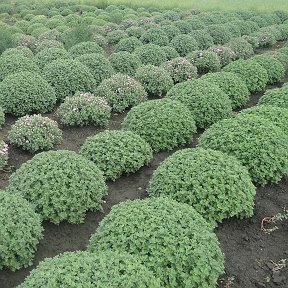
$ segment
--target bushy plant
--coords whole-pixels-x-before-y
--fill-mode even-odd
[[[180,34],[181,34],[181,33],[180,29],[176,27],[177,26],[170,24],[166,24],[168,25],[163,25],[161,26],[161,30],[166,34],[170,42],[175,36],[176,36]]]
[[[58,100],[63,100],[65,97],[74,95],[76,91],[81,91],[90,92],[94,90],[96,85],[96,82],[93,76],[88,67],[87,67],[79,61],[67,59],[58,59],[46,65],[43,69],[43,77],[54,87]]]
[[[139,67],[136,72],[135,77],[143,86],[148,93],[149,94],[156,96],[160,96],[161,97],[166,94],[173,85],[173,80],[168,71],[167,72],[164,68],[151,65],[145,65],[140,67]]]
[[[50,48],[55,48],[64,49],[64,46],[62,42],[55,40],[45,39],[40,42],[37,42],[36,46],[38,47],[35,49],[37,53],[43,50],[43,49]]]
[[[282,52],[277,49],[277,50],[266,52],[266,54],[270,55],[274,58],[281,62],[281,63],[284,67],[286,73],[288,70],[288,59],[287,55],[284,55],[286,54]]]
[[[171,60],[175,58],[180,57],[179,53],[176,50],[176,49],[170,46],[163,46],[161,47],[164,52],[166,56],[167,61],[168,60]]]
[[[192,25],[188,22],[190,21],[182,20],[178,20],[180,21],[175,21],[174,24],[181,32],[181,33],[185,34],[189,34],[192,30]]]
[[[60,143],[62,139],[62,131],[58,127],[57,122],[52,120],[47,117],[44,117],[40,115],[27,115],[20,118],[12,125],[10,130],[7,135],[9,142],[17,146],[22,148],[23,150],[27,150],[32,153],[41,150],[47,150],[52,149],[55,145]]]
[[[258,37],[254,35],[245,35],[241,37],[247,41],[247,42],[251,44],[253,49],[255,50],[255,49],[259,48],[260,43],[259,42],[259,37]]]
[[[7,165],[8,161],[8,146],[4,141],[0,140],[0,171]]]
[[[133,26],[129,27],[125,30],[128,34],[129,36],[133,36],[139,39],[141,36],[145,31],[143,27],[142,27]]]
[[[0,105],[0,129],[1,129],[5,122],[5,114],[3,109]]]
[[[128,37],[128,35],[125,31],[121,30],[113,30],[115,31],[108,32],[106,36],[106,40],[107,40],[109,44],[116,44],[122,39],[124,39]]]
[[[161,46],[167,46],[169,43],[169,39],[168,37],[161,28],[151,28],[144,32],[140,38],[140,41],[145,44],[155,44]]]
[[[268,120],[254,115],[245,115],[247,116],[237,117],[233,119],[226,119],[214,124],[201,135],[198,144],[200,147],[218,150],[236,157],[248,170],[253,181],[261,185],[265,185],[269,182],[277,182],[288,172],[288,136],[278,127]]]
[[[208,49],[208,51],[211,51],[217,54],[220,60],[221,65],[222,67],[227,65],[234,60],[236,56],[234,51],[230,48],[226,46],[216,46]]]
[[[253,33],[252,32],[251,36],[256,37],[257,37],[259,45],[259,47],[268,47],[273,45],[276,44],[277,41],[273,33],[265,31],[258,31]]]
[[[258,104],[261,105],[269,105],[282,108],[288,108],[288,96],[287,98],[288,92],[288,86],[282,86],[282,88],[280,88],[268,89],[264,94],[259,100]]]
[[[93,94],[89,93],[78,92],[75,96],[70,97],[66,97],[64,101],[57,110],[56,114],[59,120],[62,125],[73,126],[80,126],[91,125],[103,127],[107,127],[108,125],[111,112],[111,108],[108,104],[105,98],[97,97]]]
[[[199,47],[199,49],[207,49],[213,45],[214,44],[212,36],[206,30],[202,29],[204,30],[195,30],[189,33],[189,35],[193,36],[197,42]]]
[[[1,55],[1,57],[4,57],[14,55],[20,55],[29,58],[33,58],[33,52],[27,47],[23,46],[19,46],[14,48],[9,48],[4,51]]]
[[[13,271],[32,265],[32,261],[39,242],[43,237],[43,229],[40,216],[34,212],[33,206],[24,199],[18,194],[14,194],[3,191],[0,190],[0,201],[1,205],[0,214],[0,232],[1,236],[0,245],[1,258],[0,259],[0,269],[7,268]]]
[[[141,65],[141,62],[139,58],[134,54],[132,54],[126,51],[121,51],[119,52],[113,53],[108,57],[109,61],[114,69],[115,73],[121,73],[126,74],[132,76],[136,73],[137,68]]]
[[[237,59],[247,59],[253,55],[254,53],[252,45],[247,41],[243,38],[239,37],[240,38],[235,38],[228,43],[227,42],[227,46],[231,48],[234,51],[236,60]]]
[[[138,47],[142,46],[143,44],[139,39],[134,36],[129,37],[125,38],[124,38],[120,40],[117,44],[116,50],[119,52],[120,51],[126,51],[130,53],[134,52],[134,50]]]
[[[56,284],[61,287],[70,286],[72,283],[80,288],[89,287],[101,287],[122,288],[127,288],[140,287],[147,288],[151,287],[156,288],[160,288],[160,282],[140,261],[137,257],[122,252],[108,251],[98,251],[94,253],[90,253],[85,251],[67,252],[56,256],[52,258],[47,258],[40,263],[30,274],[18,288],[41,287],[50,287]]]
[[[167,92],[167,97],[173,100],[177,100],[181,102],[188,107],[191,112],[198,128],[206,128],[216,122],[222,119],[232,117],[232,112],[231,101],[227,95],[218,86],[214,84],[202,79],[198,79],[194,80],[191,80],[177,84]]]
[[[51,111],[56,102],[56,97],[54,89],[38,74],[30,72],[20,72],[7,76],[0,84],[0,106],[4,109],[6,113],[10,113],[17,116],[22,116],[26,114],[38,112],[43,113]]]
[[[134,106],[147,99],[147,94],[143,86],[137,81],[133,78],[127,75],[118,73],[114,74],[108,79],[103,80],[100,85],[96,88],[95,93],[96,96],[103,97],[107,100],[108,103],[111,107],[113,111],[118,112],[122,112],[129,107]]]
[[[253,216],[254,199],[256,190],[246,168],[239,163],[235,158],[219,151],[199,148],[193,149],[188,149],[181,150],[176,152],[162,162],[154,172],[148,186],[148,194],[153,197],[158,196],[168,197],[181,203],[189,204],[209,222],[215,224],[228,217],[238,216],[239,218]]]
[[[234,109],[242,106],[248,102],[250,94],[248,89],[245,83],[237,74],[230,72],[225,72],[221,71],[223,72],[209,73],[207,74],[202,76],[202,79],[204,79],[211,83],[213,83],[218,86],[227,94],[231,101],[232,107],[232,109]]]
[[[129,130],[139,135],[149,143],[154,151],[166,150],[170,150],[178,146],[191,143],[193,139],[193,135],[196,131],[195,122],[191,113],[184,105],[177,101],[170,100],[165,98],[166,99],[152,100],[140,104],[130,110],[124,120],[122,126],[124,130]]]
[[[277,82],[278,82],[284,78],[285,70],[285,69],[282,63],[271,55],[265,53],[265,54],[255,56],[253,59],[255,61],[259,64],[266,70],[268,77],[268,84],[273,84]]]
[[[266,69],[261,66],[257,61],[253,60],[246,60],[240,59],[231,63],[224,67],[223,71],[226,72],[232,72],[238,74],[245,82],[250,92],[259,92],[264,90],[268,81],[268,75]]]
[[[56,225],[65,220],[72,224],[84,222],[85,211],[91,210],[95,211],[101,209],[102,197],[107,194],[107,189],[102,172],[98,168],[95,164],[74,152],[70,151],[62,150],[43,152],[36,155],[30,160],[21,165],[19,169],[10,176],[9,181],[8,192],[13,193],[19,193],[34,205],[36,211],[41,215],[43,219],[48,219]]]
[[[179,34],[181,35],[176,36],[172,39],[170,43],[171,47],[175,48],[176,50],[179,54],[182,57],[186,56],[188,53],[199,49],[198,43],[197,43],[196,39],[192,36],[184,34]]]
[[[224,25],[211,25],[206,28],[209,33],[213,39],[214,44],[217,45],[222,45],[230,41],[232,37],[232,35],[228,28]]]
[[[68,51],[71,56],[75,58],[84,54],[97,53],[102,54],[104,53],[103,48],[101,48],[97,43],[90,41],[86,41],[88,42],[83,42],[76,44],[69,49]]]
[[[108,130],[99,133],[86,139],[80,150],[80,154],[84,157],[94,162],[104,174],[107,179],[115,180],[125,173],[131,173],[137,171],[143,166],[148,164],[152,158],[152,150],[149,144],[139,136],[129,131]]]
[[[162,63],[166,61],[166,54],[164,50],[159,46],[155,44],[147,44],[136,48],[134,51],[134,54],[140,59],[141,63],[145,65],[149,64],[158,66],[162,64]]]
[[[101,222],[96,232],[90,239],[88,250],[94,253],[98,250],[107,250],[127,252],[132,255],[138,256],[142,263],[158,277],[161,281],[161,287],[216,287],[218,276],[223,272],[223,257],[216,237],[207,223],[193,208],[186,204],[181,204],[169,199],[160,197],[153,199],[137,200],[131,201],[129,200],[113,206],[111,211]]]

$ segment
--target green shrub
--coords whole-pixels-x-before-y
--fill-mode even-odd
[[[197,42],[199,47],[199,49],[204,50],[202,49],[207,49],[213,45],[214,44],[212,36],[205,30],[204,29],[202,30],[195,30],[189,33],[189,35],[193,36]]]
[[[175,21],[174,24],[181,32],[181,33],[186,34],[190,33],[192,30],[192,26],[188,21],[184,20],[178,20],[180,21]]]
[[[8,146],[4,141],[0,140],[0,171],[4,169],[8,162]]]
[[[171,60],[175,58],[180,57],[179,53],[176,50],[176,49],[170,46],[163,46],[161,47],[166,56],[167,61],[168,60]]]
[[[134,36],[129,37],[125,38],[122,39],[118,42],[116,50],[119,52],[120,51],[126,51],[130,53],[134,52],[134,50],[138,47],[142,46],[143,45],[141,41]]]
[[[21,55],[7,55],[9,56],[0,57],[0,81],[3,81],[4,78],[8,76],[17,72],[22,72],[27,71],[31,72],[40,73],[40,71],[37,65],[33,60]]]
[[[146,65],[139,67],[136,72],[135,77],[143,86],[148,93],[148,94],[161,97],[166,94],[173,85],[173,80],[169,73],[164,68],[151,65]]]
[[[250,35],[245,35],[241,37],[247,41],[247,42],[251,44],[253,49],[255,49],[259,48],[259,37]]]
[[[287,108],[288,110],[288,89],[287,85],[286,87],[283,86],[282,88],[268,89],[261,98],[260,98],[258,103],[261,105],[263,104],[265,105],[269,105],[278,107],[283,108]]]
[[[169,43],[169,39],[168,37],[161,28],[151,28],[144,32],[140,38],[140,41],[145,44],[155,44],[161,46],[167,46]]]
[[[232,109],[234,109],[242,106],[248,102],[250,94],[248,89],[245,83],[237,74],[230,72],[219,72],[215,73],[209,73],[205,75],[202,76],[202,79],[206,80],[209,82],[219,86],[228,96],[230,98],[232,105]]]
[[[270,32],[264,32],[259,31],[254,33],[253,33],[249,36],[253,36],[258,38],[259,47],[269,47],[275,44],[276,44],[277,41],[274,35]]]
[[[66,97],[63,103],[58,108],[56,113],[62,125],[75,126],[82,126],[91,125],[103,127],[107,127],[108,125],[111,112],[111,108],[108,104],[105,98],[97,97],[90,93],[76,93],[76,95],[71,97]]]
[[[256,190],[252,182],[247,169],[243,166],[233,157],[218,151],[207,149],[198,148],[194,149],[188,149],[181,150],[176,152],[162,162],[154,172],[147,189],[150,196],[158,196],[168,197],[181,203],[189,204],[209,222],[215,224],[228,217],[238,216],[241,217],[249,217],[253,215],[254,198],[256,193]]]
[[[52,120],[47,117],[44,117],[40,115],[27,115],[20,118],[12,125],[10,130],[7,135],[9,142],[17,146],[22,148],[23,150],[27,150],[32,153],[41,150],[49,150],[53,148],[57,144],[61,143],[62,137],[62,131],[58,127],[57,122]]]
[[[228,22],[229,23],[225,23],[225,25],[229,31],[232,36],[232,39],[237,37],[241,37],[242,36],[240,27],[237,24]]]
[[[8,192],[13,193],[19,193],[34,205],[36,210],[44,219],[48,219],[53,223],[57,224],[66,219],[71,224],[84,222],[85,212],[89,210],[101,210],[102,198],[107,192],[107,188],[105,184],[103,174],[94,163],[71,151],[60,150],[54,151],[43,152],[36,155],[30,160],[21,165],[22,166],[11,175],[9,181]]]
[[[192,36],[183,34],[179,34],[181,35],[176,36],[172,39],[170,43],[171,47],[175,48],[176,50],[179,54],[182,57],[186,56],[188,53],[199,49],[196,39]]]
[[[211,25],[206,28],[209,33],[213,39],[214,44],[217,45],[222,45],[230,41],[232,37],[232,35],[229,30],[225,25]]]
[[[128,37],[128,35],[125,31],[121,30],[113,30],[115,31],[108,32],[106,36],[106,40],[107,40],[109,44],[116,44],[122,39],[124,39]]]
[[[103,80],[100,85],[96,88],[95,93],[97,96],[104,97],[108,103],[111,107],[113,111],[118,112],[122,112],[129,107],[134,106],[147,99],[147,94],[143,86],[133,78],[127,75],[118,73],[111,76],[111,78]]]
[[[232,72],[238,74],[245,82],[250,92],[259,92],[264,90],[268,81],[268,75],[266,69],[261,66],[256,60],[246,60],[240,59],[238,60],[233,62],[224,67],[223,71],[226,72]]]
[[[143,27],[139,27],[133,26],[128,28],[127,27],[126,32],[127,32],[129,36],[133,36],[139,39],[144,32],[145,34],[145,29],[144,31]]]
[[[76,44],[69,49],[68,51],[71,56],[75,58],[82,55],[86,54],[97,53],[102,54],[104,53],[102,48],[96,43],[91,41],[87,41],[89,42],[83,42]]]
[[[217,54],[220,60],[221,65],[222,67],[227,65],[234,60],[236,56],[234,51],[230,48],[226,46],[216,46],[208,49],[208,51],[211,51]]]
[[[9,48],[4,51],[1,56],[1,57],[12,56],[19,56],[17,55],[23,56],[29,58],[33,58],[33,52],[27,47],[23,46],[19,46],[14,48]]]
[[[167,71],[168,71],[174,82],[175,83],[177,83],[192,79],[197,78],[197,68],[191,64],[188,60],[182,57],[178,57],[173,59],[166,62],[163,66],[163,68]]]
[[[132,76],[136,73],[137,68],[141,65],[141,62],[139,58],[134,54],[132,54],[126,51],[121,51],[119,52],[113,53],[108,57],[109,61],[114,69],[115,73],[121,73],[126,74]]]
[[[96,82],[93,76],[88,67],[87,67],[79,61],[67,59],[58,59],[46,65],[43,69],[43,75],[46,80],[54,87],[58,100],[63,100],[65,97],[74,95],[78,91],[82,91],[89,92],[93,91],[96,85]]]
[[[164,32],[167,36],[170,42],[175,36],[176,36],[180,34],[181,34],[181,33],[180,29],[175,26],[176,25],[169,24],[167,25],[165,25],[161,26],[162,33]]]
[[[52,110],[56,102],[56,97],[54,89],[38,74],[29,72],[20,72],[7,76],[0,84],[0,106],[4,109],[6,113],[10,113],[17,116],[22,116],[26,114],[38,112],[40,113],[44,113]]]
[[[5,122],[5,116],[3,108],[0,106],[0,129],[1,129]]]
[[[166,61],[166,54],[163,49],[159,46],[154,44],[147,44],[136,48],[134,51],[134,54],[140,59],[141,63],[145,65],[149,64],[157,66],[161,65],[162,63]]]
[[[236,157],[248,170],[253,181],[261,185],[265,185],[269,182],[278,182],[281,178],[288,170],[288,136],[278,127],[271,122],[258,116],[252,115],[246,115],[246,116],[223,120],[218,122],[205,131],[199,139],[199,147],[208,148],[221,151],[228,154]]]
[[[238,59],[247,59],[253,55],[254,53],[252,45],[247,41],[243,38],[242,38],[238,37],[240,38],[235,38],[228,43],[227,42],[227,46],[231,48],[235,53],[235,58]]]
[[[31,204],[17,194],[14,195],[4,191],[0,191],[0,201],[1,205],[0,214],[0,218],[1,248],[0,269],[7,268],[13,271],[32,265],[32,261],[39,242],[43,237],[43,229],[40,216],[35,213]]]
[[[176,147],[186,144],[191,143],[193,139],[193,135],[196,131],[195,122],[191,113],[184,105],[177,101],[173,101],[165,98],[166,99],[151,100],[132,108],[128,113],[123,122],[122,126],[124,130],[129,130],[139,135],[149,143],[154,151],[167,150],[171,150]]]
[[[96,53],[93,53],[89,54],[85,54],[78,57],[75,59],[85,65],[93,76],[96,82],[96,85],[99,85],[104,79],[108,79],[114,73],[113,68],[111,64],[105,56],[101,54]]]
[[[273,84],[283,79],[285,74],[285,69],[281,62],[273,57],[273,56],[266,54],[261,54],[263,55],[258,55],[252,58],[255,61],[263,67],[266,71],[268,75],[268,84]]]
[[[206,128],[216,122],[224,118],[232,117],[232,111],[231,102],[228,96],[216,85],[208,82],[207,80],[197,79],[184,82],[177,84],[167,93],[167,97],[171,99],[180,101],[189,108],[192,113],[194,119],[197,127],[202,128]]]
[[[216,237],[207,223],[193,208],[185,204],[181,204],[166,198],[159,197],[154,199],[137,200],[131,201],[129,200],[113,206],[111,211],[101,222],[96,232],[91,238],[89,243],[88,250],[95,253],[96,251],[103,250],[122,251],[139,257],[143,264],[150,270],[161,280],[161,287],[216,287],[217,278],[223,271],[223,257]]]
[[[122,252],[112,251],[98,251],[94,253],[90,253],[85,251],[67,252],[56,256],[52,258],[47,258],[38,265],[18,288],[41,287],[52,287],[56,282],[58,286],[67,287],[72,283],[78,287],[98,287],[127,288],[140,287],[147,288],[151,287],[156,288],[160,288],[159,280],[141,263],[137,257]]]
[[[64,47],[63,43],[60,42],[56,40],[52,40],[46,39],[48,40],[44,40],[40,42],[37,42],[37,48],[35,49],[37,53],[47,48],[53,48],[64,49]]]
[[[86,139],[80,150],[80,154],[84,157],[94,162],[103,172],[106,179],[116,180],[118,178],[123,174],[135,172],[143,166],[148,164],[152,158],[152,150],[149,144],[139,136],[129,131],[107,130],[99,133]]]
[[[281,63],[284,67],[286,73],[288,70],[288,59],[287,55],[286,55],[282,52],[277,49],[277,50],[266,52],[266,54],[270,55],[274,58],[281,62]]]
[[[99,34],[93,34],[93,41],[101,47],[103,48],[103,47],[107,46],[108,42],[106,38],[103,35]]]

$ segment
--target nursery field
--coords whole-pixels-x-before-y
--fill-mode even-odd
[[[0,288],[81,287],[214,288],[261,288],[288,287],[288,127],[288,13],[284,3],[279,0],[274,3],[261,1],[261,8],[248,6],[249,12],[227,0],[225,8],[216,1],[198,1],[200,6],[190,6],[191,1],[182,1],[176,4],[172,1],[158,2],[159,7],[150,5],[138,7],[137,1],[82,1],[49,1],[36,4],[31,1],[18,1],[0,4],[0,282]]]

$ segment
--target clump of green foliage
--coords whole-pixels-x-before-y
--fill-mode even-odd
[[[164,52],[166,56],[167,61],[168,60],[171,60],[180,56],[178,52],[177,53],[176,49],[170,46],[163,46],[161,47]]]
[[[208,49],[208,51],[211,51],[217,54],[219,58],[221,63],[221,67],[225,66],[232,62],[235,58],[236,57],[235,53],[230,47],[224,46],[216,46]]]
[[[228,28],[224,25],[220,25],[216,24],[215,25],[211,25],[206,28],[209,33],[213,39],[214,44],[217,45],[222,45],[228,42],[229,42],[232,37],[232,35]]]
[[[284,85],[282,88],[268,89],[264,94],[259,100],[259,105],[269,105],[278,107],[283,108],[288,108],[288,96],[287,98],[288,92],[288,86],[284,87]]]
[[[235,58],[238,59],[247,59],[253,55],[254,53],[254,51],[252,45],[247,41],[243,38],[239,37],[231,40],[227,45],[229,47],[235,52]]]
[[[86,54],[97,53],[102,54],[104,53],[103,48],[101,48],[97,43],[90,41],[86,41],[88,42],[83,42],[76,44],[69,49],[68,51],[71,56],[75,58],[76,57]]]
[[[140,40],[143,44],[155,44],[161,46],[167,46],[169,43],[169,39],[168,37],[161,28],[150,28],[141,35]]]
[[[1,55],[1,57],[9,56],[14,55],[19,55],[24,56],[28,58],[33,58],[34,54],[33,53],[28,47],[22,46],[17,46],[19,47],[10,48],[6,49]]]
[[[5,114],[3,109],[0,105],[0,129],[1,129],[5,122]]]
[[[119,29],[112,31],[107,33],[106,38],[107,42],[110,44],[117,44],[119,41],[128,37],[128,35],[125,31],[121,30],[117,30]]]
[[[143,44],[139,39],[134,36],[129,37],[125,38],[124,38],[120,40],[117,44],[116,50],[119,52],[120,51],[126,51],[130,53],[134,52],[134,50],[138,47],[142,46]]]
[[[175,48],[181,57],[185,57],[188,53],[199,49],[199,46],[195,38],[192,36],[186,34],[182,34],[175,36],[170,43],[171,47]]]
[[[189,33],[189,35],[193,36],[197,42],[199,47],[199,49],[204,50],[204,49],[208,49],[210,47],[214,44],[212,36],[209,34],[207,30],[203,29],[204,30],[194,30]]]
[[[53,48],[64,49],[64,47],[63,43],[57,40],[51,39],[45,39],[41,41],[39,43],[39,40],[36,44],[35,52],[37,53],[43,50],[44,49],[49,48]]]
[[[158,66],[162,64],[162,63],[166,61],[166,54],[163,49],[159,46],[155,44],[147,44],[138,47],[134,50],[134,54],[139,58],[142,64],[147,65],[149,64]]]

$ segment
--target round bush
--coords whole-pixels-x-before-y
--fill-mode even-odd
[[[254,198],[256,191],[246,168],[239,163],[235,158],[221,152],[208,149],[197,148],[195,149],[185,149],[176,152],[162,162],[159,167],[155,170],[149,183],[148,192],[150,196],[165,196],[182,203],[189,204],[208,221],[212,223],[219,222],[228,217],[238,216],[239,217],[249,217],[253,215]]]
[[[64,47],[63,43],[56,40],[44,39],[46,40],[40,41],[42,42],[37,42],[37,46],[36,51],[37,53],[44,49],[49,48],[53,48],[64,49]]]
[[[179,54],[182,57],[186,56],[188,53],[199,49],[198,43],[197,42],[193,36],[188,35],[184,34],[179,34],[181,35],[176,36],[172,39],[170,43],[171,47],[175,48],[176,50]]]
[[[133,76],[135,73],[137,69],[141,64],[141,62],[139,58],[134,54],[132,54],[126,51],[122,51],[120,52],[112,53],[109,57],[109,61],[114,69],[115,72],[118,73],[129,74],[127,75]]]
[[[86,41],[88,42],[83,42],[76,44],[69,49],[68,51],[71,56],[75,58],[75,57],[80,56],[84,54],[96,53],[103,54],[104,52],[102,48],[96,43],[91,41]]]
[[[84,222],[85,212],[89,210],[95,211],[101,209],[102,197],[107,194],[107,189],[102,172],[98,168],[95,164],[74,152],[70,151],[60,150],[58,151],[51,151],[39,153],[25,163],[11,175],[9,181],[8,192],[13,193],[19,193],[34,205],[36,210],[44,219],[48,219],[53,223],[57,224],[65,220],[72,224]]]
[[[268,75],[266,69],[261,66],[256,60],[244,60],[240,59],[238,60],[233,62],[224,67],[223,71],[226,72],[232,72],[238,74],[245,82],[250,92],[260,92],[264,90],[268,81]]]
[[[212,124],[222,119],[227,118],[232,116],[232,111],[231,102],[227,94],[226,94],[216,85],[205,80],[199,79],[184,82],[177,84],[167,93],[167,97],[174,100],[178,100],[188,107],[192,114],[196,122],[196,126],[200,128],[206,128]]]
[[[135,77],[143,86],[148,93],[149,94],[159,96],[161,97],[166,94],[169,89],[173,86],[173,80],[169,73],[164,68],[151,65],[146,65],[139,67],[136,72]]]
[[[181,32],[181,33],[186,34],[190,33],[192,30],[192,26],[188,21],[184,20],[178,20],[180,21],[175,21],[174,24]]]
[[[222,45],[228,42],[229,42],[232,37],[232,35],[228,28],[226,26],[222,25],[211,25],[206,28],[209,33],[213,39],[214,44],[217,45]]]
[[[268,84],[273,84],[283,79],[285,74],[285,69],[281,62],[273,57],[273,56],[266,54],[261,54],[263,55],[258,55],[252,58],[255,61],[263,67],[266,71],[268,75]]]
[[[220,60],[221,65],[222,67],[227,65],[234,60],[236,56],[234,51],[230,48],[226,46],[215,46],[217,47],[212,47],[207,50],[210,51],[211,51],[217,54]]]
[[[218,72],[214,73],[209,73],[205,75],[202,76],[202,79],[206,80],[209,82],[219,86],[228,96],[230,98],[232,106],[232,109],[234,109],[242,106],[248,102],[250,94],[248,89],[245,83],[237,74],[230,72]]]
[[[145,44],[155,44],[161,46],[167,46],[169,43],[169,39],[168,37],[161,28],[151,28],[144,32],[140,38],[140,41]]]
[[[8,162],[8,146],[4,141],[0,140],[0,171],[4,169]]]
[[[157,66],[161,65],[162,63],[166,61],[166,54],[163,49],[159,46],[155,44],[147,44],[136,48],[134,52],[135,55],[140,59],[141,63],[145,65],[149,64]]]
[[[95,234],[91,237],[88,248],[89,251],[94,252],[108,249],[114,251],[120,251],[127,252],[132,255],[137,255],[146,267],[153,272],[156,277],[160,278],[162,287],[216,287],[217,278],[223,272],[223,256],[216,237],[211,228],[206,222],[193,208],[186,204],[181,204],[166,198],[159,197],[154,199],[137,200],[131,201],[129,200],[113,206],[111,211],[101,222]]]
[[[180,29],[175,26],[176,25],[169,24],[167,25],[165,25],[161,26],[162,33],[164,32],[167,36],[170,42],[175,36],[176,36],[180,34],[181,34],[181,33]]]
[[[62,131],[58,127],[57,122],[52,120],[47,117],[44,117],[40,115],[27,115],[20,118],[12,125],[10,130],[7,135],[9,142],[17,146],[22,148],[23,150],[27,150],[32,153],[34,153],[39,150],[48,150],[53,148],[55,144],[60,144],[62,139]]]
[[[238,59],[247,59],[253,55],[254,53],[254,51],[252,45],[243,38],[239,37],[240,38],[235,38],[228,43],[227,42],[227,46],[231,48],[235,53],[235,58]]]
[[[288,110],[288,86],[285,87],[272,89],[270,89],[266,90],[266,91],[262,97],[259,100],[258,104],[262,105],[261,104],[274,106],[282,108],[287,108]]]
[[[189,33],[189,35],[193,36],[197,42],[199,47],[199,49],[207,49],[213,45],[214,44],[212,36],[205,30],[204,29],[202,30],[195,30]]]
[[[33,206],[19,195],[6,192],[0,190],[0,201],[1,205],[0,214],[0,234],[1,232],[0,249],[1,254],[0,263],[0,269],[7,268],[13,271],[32,265],[32,261],[39,242],[43,237],[43,229],[40,216],[34,212]]]
[[[27,47],[23,46],[19,46],[14,48],[9,48],[4,51],[1,55],[1,57],[4,57],[14,55],[14,56],[17,55],[23,56],[29,58],[33,58],[33,52]]]
[[[121,51],[126,51],[130,53],[134,52],[134,50],[138,47],[142,46],[143,45],[141,41],[137,38],[135,36],[131,36],[131,37],[124,38],[119,41],[117,45],[116,49],[118,52]]]
[[[96,96],[102,97],[106,99],[108,103],[112,108],[113,111],[118,112],[122,112],[129,107],[134,106],[147,99],[147,94],[143,86],[133,78],[127,75],[122,74],[118,73],[111,76],[111,78],[103,80],[100,85],[96,88],[95,92]]]
[[[103,172],[106,179],[115,180],[125,173],[130,173],[135,172],[143,166],[148,164],[152,158],[152,150],[149,144],[139,136],[129,131],[107,130],[99,133],[86,139],[80,150],[80,154],[95,163]]]
[[[124,39],[128,37],[128,35],[125,31],[121,30],[113,30],[115,31],[108,32],[106,36],[106,40],[107,40],[109,44],[116,44],[122,39]]]
[[[257,184],[264,185],[270,182],[278,182],[284,174],[288,173],[288,136],[278,127],[271,122],[258,116],[252,115],[247,115],[244,117],[237,117],[233,119],[226,119],[214,124],[202,134],[199,139],[199,147],[208,148],[221,151],[228,154],[236,157],[249,171],[251,177]]]
[[[195,122],[191,113],[184,105],[177,101],[170,100],[165,98],[166,99],[151,100],[132,108],[128,113],[123,122],[122,126],[124,130],[129,130],[139,135],[149,143],[154,151],[166,150],[170,150],[178,146],[191,143],[193,139],[193,135],[196,131]]]
[[[148,288],[150,287],[157,288],[161,287],[158,279],[139,261],[137,257],[121,252],[113,251],[107,251],[91,253],[83,251],[69,252],[64,253],[51,258],[47,258],[38,265],[18,288],[43,287],[51,287],[54,285],[61,287],[69,287],[72,283],[78,287],[95,287],[128,288],[139,287]]]
[[[4,109],[6,113],[10,113],[17,116],[22,116],[26,114],[38,112],[43,113],[50,111],[54,106],[56,102],[56,98],[54,89],[39,75],[35,73],[27,72],[20,72],[7,76],[0,84],[0,106]]]
[[[4,78],[12,74],[19,72],[31,72],[40,73],[40,71],[37,65],[33,60],[21,55],[7,55],[9,56],[0,57],[0,81],[3,81]]]
[[[133,36],[137,38],[140,38],[141,36],[145,31],[143,28],[143,27],[132,26],[132,27],[127,28],[126,31],[127,32],[129,36]]]
[[[169,60],[179,57],[179,53],[176,50],[176,49],[170,46],[162,46],[162,50],[163,50],[166,56],[166,59]]]
[[[43,69],[43,75],[46,80],[54,87],[58,100],[63,100],[65,97],[74,95],[76,91],[81,91],[90,92],[94,90],[96,85],[96,82],[93,76],[88,67],[87,67],[79,61],[67,59],[58,59],[46,65]]]
[[[270,51],[265,53],[269,55],[270,55],[274,58],[281,62],[281,63],[284,67],[286,73],[288,70],[288,59],[287,55],[286,55],[282,52],[278,50],[274,50],[276,51]]]

